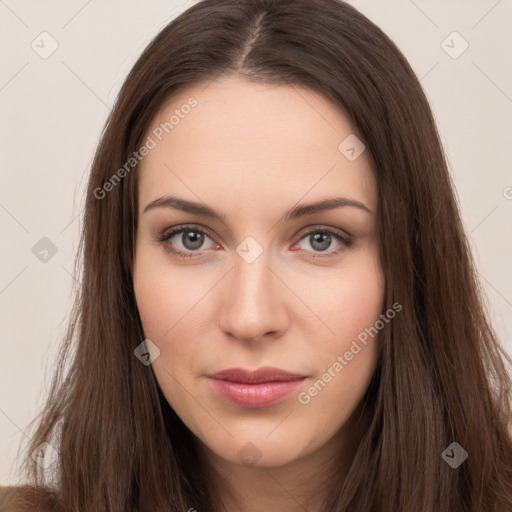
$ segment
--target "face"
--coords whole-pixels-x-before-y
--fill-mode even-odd
[[[323,449],[344,433],[370,382],[377,363],[377,336],[363,335],[379,320],[383,305],[384,282],[379,260],[377,221],[378,191],[365,151],[360,154],[353,128],[341,111],[320,94],[298,86],[255,84],[233,76],[179,92],[156,115],[144,139],[150,148],[139,167],[139,218],[133,274],[136,298],[145,336],[160,350],[151,367],[170,406],[210,453],[233,463],[265,467],[280,466]],[[251,371],[266,367],[278,368],[266,375],[267,383],[244,382],[244,375],[233,373],[212,378],[213,373],[235,368]],[[332,199],[342,199],[327,209],[302,207]]]

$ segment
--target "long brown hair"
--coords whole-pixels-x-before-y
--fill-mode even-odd
[[[347,477],[336,481],[326,497],[324,511],[392,512],[464,512],[512,510],[512,383],[505,364],[512,364],[487,319],[482,292],[463,227],[443,151],[429,104],[411,67],[392,41],[375,25],[353,7],[337,0],[203,0],[193,5],[165,27],[147,47],[127,77],[108,120],[92,166],[87,191],[82,235],[75,270],[80,287],[47,402],[40,414],[22,467],[33,485],[52,489],[64,510],[86,512],[120,511],[219,510],[209,490],[209,472],[199,465],[194,437],[164,399],[150,366],[142,365],[133,352],[145,337],[135,302],[132,278],[134,238],[137,227],[137,167],[130,168],[106,191],[105,185],[140,147],[151,120],[171,95],[187,87],[232,74],[267,83],[306,86],[324,95],[346,114],[366,147],[379,188],[379,221],[381,262],[386,277],[385,310],[398,301],[403,311],[379,333],[379,363],[363,402],[370,413]],[[29,455],[46,441],[58,452],[57,461],[45,470]],[[441,455],[454,441],[469,454],[466,460],[454,469]]]

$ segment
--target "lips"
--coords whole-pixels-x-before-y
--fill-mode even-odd
[[[279,402],[292,392],[298,388],[307,377],[301,374],[293,373],[273,367],[263,367],[254,371],[240,368],[231,368],[208,375],[209,381],[215,391],[229,403],[246,408],[259,408],[269,406]]]

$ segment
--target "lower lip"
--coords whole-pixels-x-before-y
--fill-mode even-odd
[[[306,377],[287,381],[279,381],[251,384],[221,380],[219,379],[209,378],[215,390],[229,402],[238,406],[249,408],[259,408],[269,406],[277,403],[282,400],[300,386]]]

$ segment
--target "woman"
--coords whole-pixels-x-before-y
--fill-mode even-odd
[[[100,142],[89,179],[81,249],[83,264],[81,285],[53,387],[29,448],[25,466],[33,483],[55,501],[41,509],[88,512],[180,510],[215,511],[499,511],[512,510],[511,382],[505,363],[511,363],[485,316],[479,286],[434,120],[421,86],[402,54],[382,31],[348,4],[334,0],[202,0],[175,19],[151,42],[125,81]],[[28,500],[24,487],[5,496],[6,511]]]

